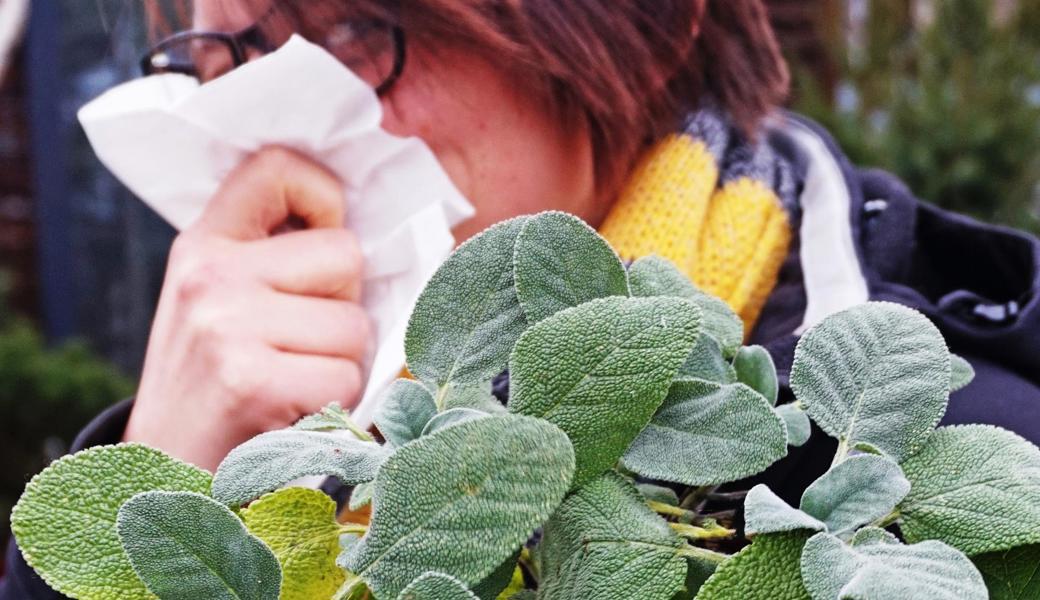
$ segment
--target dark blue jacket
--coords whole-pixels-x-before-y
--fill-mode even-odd
[[[975,382],[953,394],[943,423],[988,423],[1007,428],[1040,445],[1040,240],[1007,228],[983,224],[919,202],[900,181],[887,173],[853,167],[826,132],[800,117],[792,116],[769,137],[774,149],[798,168],[803,200],[800,231],[751,339],[769,348],[777,365],[784,397],[791,398],[787,382],[797,338],[796,332],[829,311],[834,300],[887,300],[913,307],[931,318],[945,336],[952,351],[969,360],[976,370]],[[811,441],[758,477],[795,505],[803,489],[829,467],[835,443],[817,430]],[[0,583],[0,600],[52,600],[62,598],[46,586],[25,563],[13,542],[6,551],[7,575]],[[131,407],[127,401],[98,416],[76,440],[73,450],[120,440]]]

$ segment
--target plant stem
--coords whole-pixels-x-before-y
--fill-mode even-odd
[[[738,491],[736,492],[713,492],[708,494],[707,499],[714,501],[721,501],[728,502],[737,501],[742,502],[748,494],[748,491]]]
[[[699,511],[702,507],[701,505],[708,495],[716,490],[718,486],[703,486],[691,490],[684,498],[680,504],[681,508]]]
[[[679,549],[679,554],[685,557],[692,558],[719,565],[728,559],[729,555],[690,545],[686,545]]]
[[[435,399],[435,405],[438,413],[443,412],[445,408],[445,404],[446,398],[448,391],[448,383],[438,388],[438,390]]]
[[[705,524],[705,528],[681,523],[669,523],[669,526],[680,535],[689,539],[696,540],[718,540],[731,538],[736,534],[735,530],[729,529],[712,522]]]
[[[871,523],[871,526],[882,528],[882,529],[891,525],[897,521],[901,518],[901,513],[897,510],[893,510],[891,513]]]
[[[676,517],[685,522],[692,522],[698,517],[695,512],[665,503],[654,501],[647,501],[647,505],[653,510],[659,514]]]
[[[832,469],[842,463],[846,458],[849,452],[849,448],[847,440],[840,440],[838,448],[830,468]]]
[[[368,532],[368,527],[364,525],[352,523],[349,523],[340,525],[340,534],[351,533],[355,533],[363,535]]]

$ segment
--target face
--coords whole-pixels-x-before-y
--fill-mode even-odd
[[[597,197],[589,132],[582,126],[563,127],[536,95],[521,88],[516,79],[488,60],[461,49],[449,47],[423,47],[409,41],[403,74],[381,98],[384,111],[383,128],[396,135],[420,137],[432,150],[447,173],[477,210],[474,218],[456,228],[456,238],[461,242],[488,226],[509,217],[551,209],[573,212],[595,226],[604,216],[608,203]],[[195,28],[207,30],[235,31],[251,25],[268,5],[246,0],[195,0]]]

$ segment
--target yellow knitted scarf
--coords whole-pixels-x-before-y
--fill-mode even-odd
[[[694,126],[659,143],[647,153],[634,171],[601,228],[601,233],[626,261],[656,254],[673,261],[700,289],[724,299],[745,323],[745,331],[750,333],[773,287],[792,240],[791,204],[787,190],[778,190],[776,170],[763,150],[754,149],[737,152],[737,160],[732,160],[731,134],[720,140],[718,127],[708,131]],[[751,163],[770,168],[746,168]]]

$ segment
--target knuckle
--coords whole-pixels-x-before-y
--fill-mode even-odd
[[[263,388],[263,369],[259,368],[257,353],[238,348],[235,352],[224,353],[217,364],[216,379],[217,383],[231,400],[227,408],[232,410],[236,410],[242,407],[242,402],[254,398],[259,395]]]
[[[356,278],[361,275],[363,260],[360,244],[355,234],[349,230],[343,229],[329,230],[329,243],[334,253],[341,258],[341,263],[349,273],[350,277]]]
[[[177,295],[182,302],[195,303],[227,284],[228,277],[222,266],[212,259],[201,259],[193,262],[181,271],[177,284]]]
[[[249,160],[249,167],[278,174],[283,173],[300,160],[294,151],[278,146],[269,146],[261,149]]]

